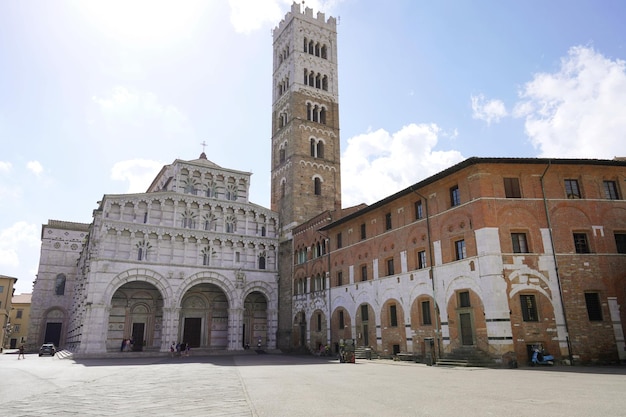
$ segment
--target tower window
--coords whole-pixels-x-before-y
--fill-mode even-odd
[[[321,182],[320,178],[315,178],[314,181],[314,194],[317,195],[321,195]]]
[[[614,233],[615,241],[616,243],[617,253],[626,254],[626,233]]]
[[[367,239],[366,238],[366,224],[364,223],[363,222],[360,226],[360,234],[361,240]]]
[[[342,248],[342,234],[340,231],[336,236],[337,248]]]
[[[63,274],[59,274],[56,276],[55,287],[55,295],[64,295],[66,282],[66,276]]]
[[[361,268],[361,281],[367,281],[367,267],[366,265],[362,265]]]

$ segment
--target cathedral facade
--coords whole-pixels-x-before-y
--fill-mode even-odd
[[[145,194],[105,195],[96,210],[91,225],[52,221],[42,227],[42,246],[39,273],[34,286],[29,340],[51,342],[79,353],[90,354],[120,350],[125,340],[131,340],[133,351],[167,351],[172,343],[188,343],[192,348],[210,350],[240,350],[250,346],[274,349],[276,345],[278,287],[277,258],[278,214],[248,201],[250,173],[224,169],[208,160],[203,153],[199,159],[190,161],[177,160],[163,168]]]

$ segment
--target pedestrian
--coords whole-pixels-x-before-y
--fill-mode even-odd
[[[122,339],[120,350],[120,352],[123,352],[125,348],[126,343],[126,339]]]
[[[20,345],[19,349],[18,360],[20,359],[20,355],[21,357],[21,358],[25,359],[24,350],[24,345],[22,345],[24,344]]]
[[[190,356],[190,344],[188,343],[186,343],[186,355],[187,357]]]
[[[174,355],[176,348],[175,342],[172,342],[171,346],[170,347],[171,357],[174,357]]]

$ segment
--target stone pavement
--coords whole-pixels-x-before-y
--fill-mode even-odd
[[[516,369],[453,368],[429,367],[421,364],[383,360],[359,361],[355,364],[342,364],[327,358],[267,354],[263,355],[226,355],[147,358],[128,353],[112,359],[63,359],[26,354],[26,360],[17,360],[17,355],[0,355],[0,416],[117,416],[136,415],[159,416],[249,416],[253,417],[388,416],[452,417],[465,416],[532,416],[605,417],[626,415],[626,368],[591,368],[568,367]]]

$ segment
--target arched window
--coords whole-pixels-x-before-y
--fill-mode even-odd
[[[316,104],[313,109],[313,120],[311,121],[318,122],[319,122],[320,111],[318,106]]]
[[[316,157],[319,158],[324,158],[324,144],[321,140],[317,142],[316,149]]]
[[[315,74],[312,70],[309,74],[308,81],[308,85],[312,87],[316,86],[315,85]]]
[[[262,253],[259,257],[259,269],[263,270],[266,269],[266,260],[265,253]]]
[[[314,194],[317,195],[321,195],[321,179],[316,177],[314,180]]]
[[[279,151],[279,162],[281,163],[285,162],[285,150],[284,148],[280,148]]]
[[[308,49],[308,53],[311,54],[315,53],[314,52],[314,43],[311,39],[311,41],[309,41]]]
[[[265,237],[266,235],[266,228],[267,227],[263,226],[261,228],[261,236]]]
[[[56,276],[55,285],[55,295],[64,295],[65,289],[66,280],[66,276],[63,274],[59,274]]]
[[[316,145],[315,140],[316,139],[312,138],[310,140],[310,155],[311,157],[315,157],[316,155]]]
[[[303,52],[308,52],[308,41],[306,37],[305,37],[303,41],[303,47],[304,45]]]
[[[286,188],[286,181],[284,178],[281,182],[280,187],[280,193],[281,197],[283,197],[285,196]]]
[[[324,91],[328,91],[328,78],[325,74],[322,79],[322,88]]]
[[[321,75],[322,74],[318,73],[315,78],[315,87],[319,89],[321,88]]]
[[[323,45],[321,49],[321,58],[326,59],[327,59],[327,46],[325,45]]]
[[[319,118],[319,122],[323,124],[326,124],[326,111],[325,107],[321,107]]]
[[[308,70],[305,68],[303,72],[304,78],[303,77],[303,82],[306,86],[308,83]]]
[[[234,233],[236,230],[236,220],[234,216],[230,215],[231,216],[227,216],[226,221],[226,233]]]
[[[308,121],[312,121],[313,119],[313,108],[311,103],[307,103],[307,119]]]

